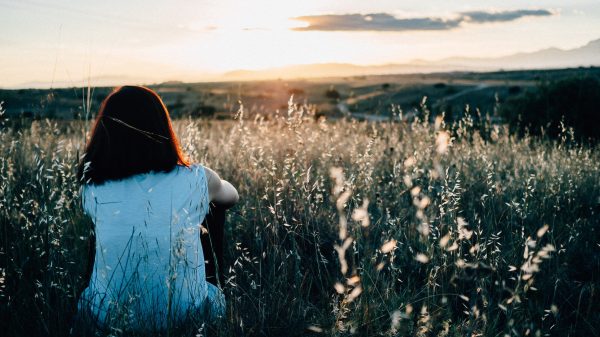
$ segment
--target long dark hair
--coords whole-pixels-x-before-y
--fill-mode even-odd
[[[100,184],[109,180],[119,180],[136,174],[157,171],[169,172],[177,165],[190,166],[183,153],[172,127],[168,111],[161,99],[155,92],[148,88],[139,86],[124,86],[115,89],[102,103],[83,157],[79,164],[78,177],[81,183]]]

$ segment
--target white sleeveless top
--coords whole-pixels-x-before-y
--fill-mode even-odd
[[[133,176],[122,180],[106,182],[100,185],[84,185],[82,189],[83,205],[85,211],[92,219],[95,225],[96,241],[96,255],[94,268],[90,284],[82,296],[100,323],[109,323],[114,319],[128,320],[129,326],[164,328],[168,319],[181,320],[188,311],[204,309],[208,292],[215,294],[206,281],[203,252],[200,241],[200,227],[209,208],[208,186],[204,168],[200,164],[189,167],[178,166],[169,173],[152,172]]]

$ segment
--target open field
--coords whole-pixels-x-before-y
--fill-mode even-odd
[[[462,72],[365,76],[311,79],[232,82],[198,83],[171,82],[149,86],[160,94],[173,116],[214,117],[226,119],[237,110],[238,100],[244,103],[247,116],[252,117],[256,115],[271,117],[278,111],[285,113],[290,96],[294,95],[295,101],[310,104],[316,113],[331,117],[352,116],[359,119],[388,119],[392,114],[402,111],[406,118],[417,114],[425,95],[434,114],[444,111],[449,118],[458,119],[468,103],[473,110],[478,109],[483,113],[494,114],[496,105],[511,97],[516,96],[544,81],[554,81],[572,77],[589,76],[600,77],[600,67],[551,70],[502,71],[482,73],[472,72]],[[101,101],[110,92],[111,88],[94,88],[36,89],[0,90],[0,97],[8,116],[49,117],[60,119],[84,118],[97,110]]]
[[[600,334],[600,234],[600,153],[597,147],[583,147],[572,142],[566,129],[560,141],[510,136],[502,126],[476,123],[468,115],[452,125],[425,122],[427,110],[411,123],[372,123],[341,119],[330,121],[315,118],[314,109],[292,103],[275,118],[248,118],[245,111],[239,111],[236,120],[220,121],[183,118],[174,123],[188,156],[212,168],[237,186],[242,200],[228,215],[226,234],[226,276],[227,314],[224,323],[205,326],[192,321],[164,335],[273,336],[305,335],[328,336],[596,336]],[[16,125],[4,115],[0,133],[0,291],[2,331],[8,335],[65,334],[68,330],[67,317],[80,280],[91,223],[81,213],[75,169],[90,123],[79,120],[68,121],[42,120]],[[126,325],[110,330],[111,335],[129,335]]]

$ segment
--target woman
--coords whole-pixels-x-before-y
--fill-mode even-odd
[[[203,251],[200,241],[201,224],[206,218],[211,203],[225,207],[235,204],[239,198],[236,189],[210,169],[197,164],[190,164],[183,154],[173,130],[167,109],[157,94],[148,88],[135,86],[124,86],[113,91],[103,102],[79,167],[79,177],[82,184],[83,208],[95,223],[95,261],[88,288],[84,291],[80,304],[81,311],[93,314],[102,327],[120,326],[135,329],[163,329],[190,317],[212,318],[224,315],[224,295],[215,284],[208,283],[206,277],[205,260],[213,264],[222,260],[221,253]],[[224,219],[222,212],[215,217]],[[210,271],[216,270],[211,264]],[[213,280],[219,279],[211,274]]]

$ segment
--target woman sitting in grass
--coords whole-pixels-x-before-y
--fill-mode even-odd
[[[225,307],[224,296],[218,285],[218,262],[222,260],[222,250],[224,209],[236,203],[239,198],[236,189],[210,169],[199,164],[191,164],[183,154],[173,129],[167,109],[158,95],[147,87],[125,86],[114,90],[103,102],[79,168],[84,211],[93,219],[95,227],[95,259],[88,288],[84,292],[79,303],[80,317],[91,317],[103,328],[158,330],[175,326],[185,320],[207,320],[223,316]],[[201,239],[201,225],[204,221],[209,235],[203,234]]]

